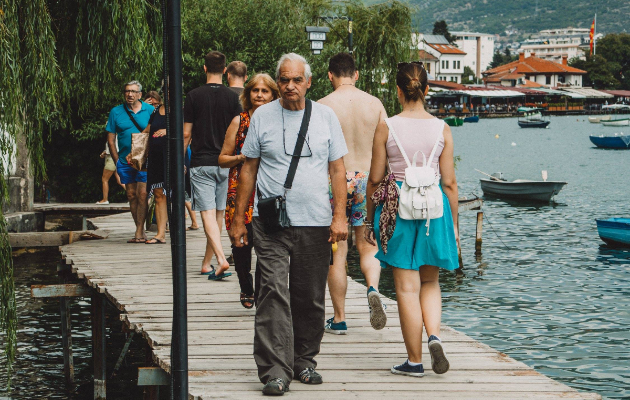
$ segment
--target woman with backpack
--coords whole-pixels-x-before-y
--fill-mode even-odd
[[[428,91],[427,73],[421,62],[399,63],[396,79],[398,96],[403,112],[379,124],[375,134],[367,194],[366,239],[372,243],[377,243],[379,250],[375,257],[380,261],[383,268],[392,267],[402,332],[408,356],[405,362],[390,369],[392,373],[419,377],[424,375],[422,360],[422,327],[426,328],[433,372],[437,374],[448,372],[449,364],[439,337],[441,318],[441,294],[439,284],[439,269],[454,270],[458,267],[458,248],[459,238],[457,227],[458,193],[453,157],[453,140],[449,126],[425,111],[425,97]]]

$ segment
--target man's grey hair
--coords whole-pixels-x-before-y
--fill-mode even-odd
[[[301,62],[304,66],[304,76],[307,81],[312,75],[311,68],[306,59],[302,56],[298,54],[294,53],[288,53],[283,55],[282,55],[278,62],[276,72],[276,80],[278,80],[280,75],[280,70],[283,64],[288,61]]]
[[[124,87],[126,88],[128,86],[133,85],[137,85],[139,89],[138,89],[141,93],[142,89],[142,86],[140,82],[136,80],[129,81],[131,82],[126,83]]]

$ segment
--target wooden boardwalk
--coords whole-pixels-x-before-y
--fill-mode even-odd
[[[451,399],[599,399],[599,395],[580,392],[540,374],[529,367],[461,333],[447,327],[442,328],[441,336],[451,364],[451,370],[445,375],[436,375],[430,369],[422,379],[394,375],[389,372],[390,367],[406,358],[395,301],[384,299],[388,307],[388,323],[385,329],[376,332],[370,326],[365,286],[349,279],[346,311],[349,333],[345,336],[325,334],[320,354],[317,358],[319,371],[324,379],[324,385],[310,386],[293,381],[286,396],[301,399],[355,398],[368,399],[403,398]],[[89,285],[102,293],[124,313],[120,316],[128,326],[145,337],[152,348],[154,362],[168,372],[170,368],[170,352],[172,301],[170,245],[126,244],[134,230],[130,215],[126,213],[91,219],[98,228],[111,232],[106,240],[82,241],[60,247],[62,255],[75,273]],[[244,399],[261,397],[262,384],[258,380],[252,354],[254,310],[247,310],[240,305],[238,281],[236,274],[224,281],[214,282],[199,274],[205,241],[203,230],[187,232],[189,377],[190,396],[195,399]],[[425,342],[424,365],[431,366]],[[327,316],[332,316],[332,306],[327,295]],[[224,247],[228,249],[229,239],[224,235]]]

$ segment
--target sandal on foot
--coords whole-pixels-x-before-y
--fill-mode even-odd
[[[210,275],[214,273],[215,271],[215,267],[211,265],[211,270],[206,272],[202,272],[199,274],[204,275]]]
[[[127,243],[131,243],[135,244],[140,243],[144,244],[146,241],[146,239],[140,238],[135,238],[135,237],[127,241]]]
[[[232,273],[230,272],[225,272],[218,274],[215,273],[217,272],[213,269],[209,275],[208,273],[208,280],[218,281],[223,279],[232,275]]]
[[[272,378],[274,379],[269,379],[262,389],[262,393],[265,395],[279,396],[284,395],[285,392],[289,391],[289,387],[287,383],[283,379],[279,378]]]
[[[305,369],[299,373],[298,377],[300,381],[301,382],[305,384],[322,384],[323,382],[322,376],[318,373],[316,372],[314,368],[310,367]]]
[[[197,227],[195,228],[191,226],[190,226],[186,228],[186,231],[191,231],[198,230],[201,228]]]
[[[253,308],[254,304],[254,299],[253,295],[245,295],[242,291],[240,294],[240,301],[243,306],[247,309],[249,309]]]
[[[166,244],[166,240],[161,240],[156,237],[155,237],[151,239],[146,241],[145,244]]]

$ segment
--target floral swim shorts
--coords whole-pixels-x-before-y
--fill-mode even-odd
[[[350,226],[363,226],[366,214],[366,193],[368,177],[368,172],[363,172],[347,171],[346,175],[347,183],[347,191],[346,214]],[[329,190],[331,205],[332,207],[332,189],[330,186]]]

